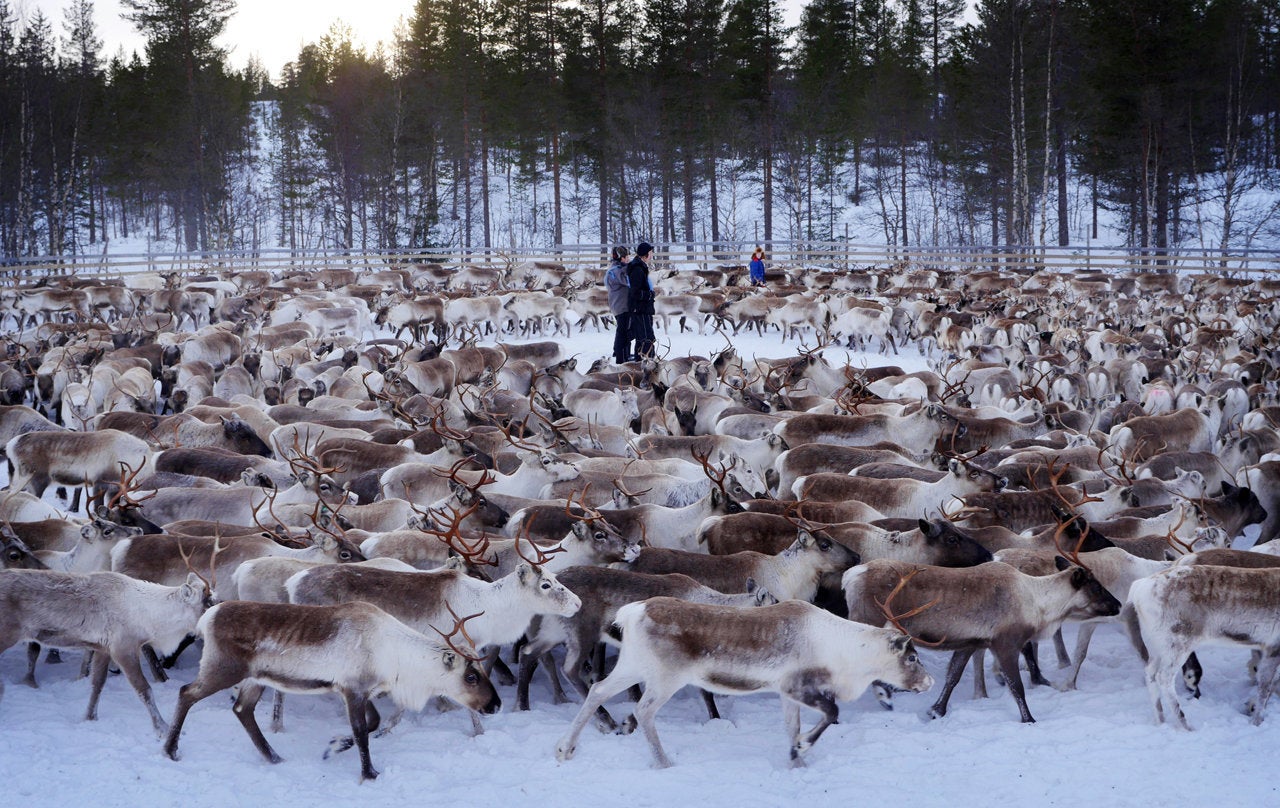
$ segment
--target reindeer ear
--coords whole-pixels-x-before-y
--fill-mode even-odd
[[[457,654],[452,651],[444,651],[442,654],[442,662],[447,672],[448,671],[452,671],[456,665],[458,659]]]
[[[895,653],[899,654],[903,653],[911,642],[911,638],[904,634],[900,634],[891,639],[891,647]]]
[[[531,576],[536,575],[533,569],[528,563],[521,563],[516,570],[517,577],[520,583],[523,585],[527,584]]]
[[[187,577],[180,590],[180,596],[184,601],[193,602],[204,597],[204,583],[196,573],[190,572]]]
[[[326,553],[333,553],[337,548],[337,543],[334,537],[323,533],[314,539],[314,544]]]
[[[752,594],[757,590],[758,585],[754,577],[748,577],[746,581],[745,589],[747,594]]]
[[[296,478],[299,483],[305,486],[309,485],[313,482],[314,478],[311,472],[304,470],[298,472]]]
[[[1073,566],[1069,560],[1057,554],[1054,558],[1055,566],[1058,571],[1065,571]]]
[[[796,542],[801,548],[805,548],[814,542],[815,538],[811,532],[803,528],[799,528]]]
[[[931,539],[936,538],[940,532],[931,521],[921,518],[918,521],[918,527],[920,531],[926,538]]]

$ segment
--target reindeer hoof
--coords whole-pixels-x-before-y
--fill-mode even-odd
[[[568,745],[563,741],[557,745],[556,754],[557,761],[562,763],[571,760],[576,750],[576,746]]]
[[[348,751],[354,744],[354,739],[350,736],[336,736],[329,742],[328,746],[323,754],[322,759],[327,760],[333,755]]]

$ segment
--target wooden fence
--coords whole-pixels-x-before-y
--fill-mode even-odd
[[[874,268],[925,269],[959,272],[994,270],[1089,270],[1109,272],[1208,272],[1228,274],[1280,272],[1280,250],[1152,250],[1106,247],[1021,247],[999,246],[939,247],[890,247],[832,242],[809,243],[777,242],[763,244],[770,265],[842,270]],[[21,283],[44,275],[125,276],[141,273],[193,273],[248,270],[307,271],[324,268],[383,269],[433,263],[449,266],[484,265],[517,265],[529,262],[598,267],[604,265],[609,245],[576,245],[510,250],[364,252],[344,250],[274,250],[191,253],[112,254],[0,259],[0,277]],[[755,243],[720,243],[660,244],[655,252],[658,262],[705,268],[722,265],[745,265]]]

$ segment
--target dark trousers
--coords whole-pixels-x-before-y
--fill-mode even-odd
[[[614,359],[617,364],[621,364],[629,360],[631,353],[632,334],[631,329],[631,315],[627,313],[614,315],[617,325],[613,348]]]
[[[629,317],[631,324],[631,334],[635,341],[635,354],[643,358],[652,356],[655,342],[655,337],[653,327],[653,314],[638,314],[632,313]]]

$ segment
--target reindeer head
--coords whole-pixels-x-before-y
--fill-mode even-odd
[[[532,593],[540,603],[538,609],[539,613],[548,613],[566,617],[574,616],[582,606],[580,598],[557,580],[554,574],[537,566],[522,562],[517,568],[514,574],[520,586]]]

